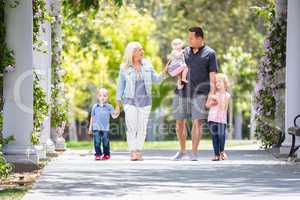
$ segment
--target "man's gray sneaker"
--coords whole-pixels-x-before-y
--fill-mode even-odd
[[[172,160],[177,161],[184,159],[183,158],[186,154],[186,153],[179,151],[175,154],[176,155],[172,157]]]
[[[190,157],[190,161],[198,161],[198,157],[197,153],[191,153]]]

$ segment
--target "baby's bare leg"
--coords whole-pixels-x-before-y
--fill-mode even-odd
[[[181,75],[178,75],[177,78],[177,88],[180,89],[178,90],[183,89],[183,84],[181,82],[182,80]]]
[[[181,80],[186,83],[189,81],[187,79],[188,67],[184,67],[186,68],[182,71],[181,76],[182,77]]]

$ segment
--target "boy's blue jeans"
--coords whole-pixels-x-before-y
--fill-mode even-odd
[[[224,151],[226,135],[226,124],[214,122],[208,122],[209,126],[210,132],[212,136],[212,141],[215,155],[217,156],[221,155],[219,154]]]
[[[103,145],[103,154],[106,155],[110,155],[110,150],[109,135],[109,131],[95,130],[93,130],[94,141],[95,155],[102,155],[101,144]]]

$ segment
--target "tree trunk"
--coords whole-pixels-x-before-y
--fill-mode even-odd
[[[235,119],[234,128],[234,139],[239,140],[243,139],[242,138],[242,130],[243,116],[241,112],[238,112],[235,116],[234,121]]]
[[[234,132],[233,125],[233,114],[234,116],[233,112],[234,114],[233,109],[233,103],[232,99],[230,99],[229,112],[229,122],[228,131],[227,138],[229,139],[233,139],[233,130]]]
[[[255,131],[256,127],[255,120],[255,108],[253,103],[252,102],[251,111],[250,125],[250,129],[249,140],[251,140],[255,139]]]
[[[72,120],[69,130],[68,136],[69,134],[69,140],[72,141],[78,141],[77,132],[76,124],[75,120]]]
[[[276,0],[276,3],[275,8],[276,14],[275,16],[276,20],[280,20],[280,18],[286,19],[287,17],[287,0]]]

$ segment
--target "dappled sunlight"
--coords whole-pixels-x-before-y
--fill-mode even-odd
[[[144,153],[144,161],[129,161],[129,156],[127,152],[121,151],[112,152],[112,158],[108,161],[94,161],[93,155],[80,156],[81,151],[68,151],[62,156],[58,158],[47,166],[42,177],[25,199],[29,199],[38,193],[46,199],[57,196],[75,199],[80,198],[89,199],[89,197],[97,197],[107,199],[125,199],[130,197],[135,198],[141,196],[146,199],[151,197],[156,198],[162,197],[166,194],[166,198],[183,198],[192,194],[210,197],[219,195],[227,199],[240,197],[242,195],[255,198],[265,196],[269,198],[299,195],[298,186],[300,183],[300,178],[299,166],[290,165],[285,162],[277,160],[270,154],[261,150],[229,150],[228,153],[230,159],[226,161],[215,162],[209,161],[212,155],[212,151],[200,151],[200,160],[196,162],[186,160],[180,161],[171,161],[170,158],[174,155],[175,151],[169,150],[149,150]]]

